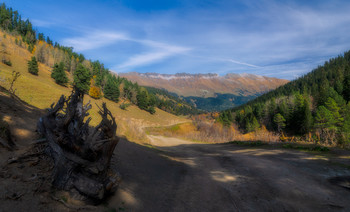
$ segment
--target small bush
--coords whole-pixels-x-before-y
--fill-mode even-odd
[[[2,59],[2,63],[6,64],[4,65],[12,66],[12,62],[8,59],[4,58]]]
[[[127,110],[125,109],[131,105],[127,103],[123,103],[119,106],[122,110]]]
[[[150,107],[145,111],[147,111],[151,114],[155,114],[156,112],[155,108],[152,106]]]

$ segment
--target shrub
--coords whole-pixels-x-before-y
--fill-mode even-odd
[[[89,94],[92,98],[99,99],[102,97],[101,93],[101,89],[99,87],[95,86],[91,86],[89,92]]]
[[[125,109],[131,105],[127,103],[123,103],[119,106],[122,110],[127,110]]]
[[[9,66],[12,66],[12,61],[11,63],[10,59],[8,59],[4,57],[3,59],[2,57],[2,63],[3,63]]]

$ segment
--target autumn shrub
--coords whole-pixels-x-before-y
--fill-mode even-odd
[[[99,87],[95,86],[91,86],[89,92],[89,94],[92,98],[99,99],[102,97],[101,90]]]
[[[97,86],[95,80],[96,82],[96,76],[93,76],[93,77],[90,82],[90,85],[89,94],[92,98],[99,99],[103,96],[102,95],[101,88]]]

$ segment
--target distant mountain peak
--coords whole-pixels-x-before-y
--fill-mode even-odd
[[[133,74],[131,75],[137,75],[143,77],[158,79],[170,80],[175,79],[181,79],[198,78],[212,78],[219,77],[219,75],[215,73],[201,74],[180,73],[172,74],[165,74],[155,73],[151,72],[145,73],[129,72],[127,75]]]

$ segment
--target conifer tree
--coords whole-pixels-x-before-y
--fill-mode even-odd
[[[56,80],[54,81],[58,84],[64,86],[68,83],[68,78],[64,69],[64,64],[65,63],[61,62],[58,64],[56,63],[53,68],[51,76],[51,77]]]
[[[346,106],[345,111],[344,122],[342,128],[345,144],[350,144],[350,104],[349,102]]]
[[[38,75],[38,71],[39,71],[38,67],[38,63],[34,55],[29,62],[28,60],[28,72],[34,75]]]
[[[246,131],[248,132],[252,132],[257,130],[260,126],[255,116],[253,115],[251,115],[251,116],[248,120],[246,124]]]
[[[117,82],[115,78],[109,77],[107,80],[106,84],[103,91],[104,91],[104,97],[111,100],[115,102],[118,102],[119,100],[120,92],[119,88],[119,84]]]
[[[326,104],[325,102],[326,107],[330,112],[333,118],[335,127],[340,127],[342,124],[344,119],[343,118],[340,114],[340,109],[334,99],[333,99],[329,97],[327,100]]]
[[[342,93],[344,98],[347,102],[350,101],[350,69],[348,65],[345,69],[345,77],[343,83],[343,93]]]
[[[76,69],[74,73],[74,87],[80,91],[86,93],[89,91],[91,75],[89,69],[85,68],[82,64],[79,64]]]
[[[302,134],[308,133],[310,130],[311,129],[313,120],[312,119],[312,113],[311,113],[309,101],[305,100],[303,108],[303,115],[302,128],[301,130]]]
[[[140,109],[146,110],[148,107],[148,97],[147,92],[146,90],[142,90],[139,92],[138,93],[136,97],[137,99],[137,104]]]
[[[324,129],[336,129],[335,122],[336,124],[336,122],[330,111],[324,106],[319,106],[317,109],[315,119],[315,125],[317,128]]]
[[[274,116],[274,120],[273,120],[276,125],[277,125],[278,131],[279,132],[281,132],[284,127],[286,126],[285,122],[286,122],[285,118],[279,113],[278,113]]]

